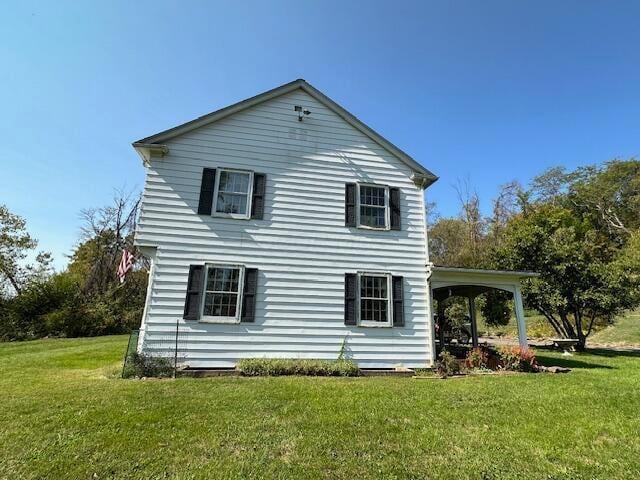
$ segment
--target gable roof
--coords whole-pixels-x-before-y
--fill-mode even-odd
[[[234,104],[148,137],[139,140],[133,143],[134,148],[151,148],[166,152],[166,147],[161,143],[197,128],[207,125],[261,103],[299,89],[305,92],[328,108],[352,126],[398,158],[416,172],[419,176],[424,177],[424,186],[428,187],[439,178],[402,150],[376,132],[346,110],[303,79],[298,79]]]

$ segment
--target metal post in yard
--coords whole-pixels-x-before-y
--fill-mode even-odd
[[[177,368],[178,348],[178,343],[179,323],[179,318],[177,318],[176,321],[176,327],[175,342],[174,363],[174,369],[173,376],[174,380],[176,378]]]

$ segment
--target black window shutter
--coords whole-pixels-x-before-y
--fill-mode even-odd
[[[190,265],[185,302],[183,318],[187,320],[198,320],[200,316],[200,309],[203,285],[204,285],[204,265]]]
[[[357,274],[349,273],[345,273],[345,295],[344,318],[345,325],[357,325]]]
[[[264,209],[264,202],[266,183],[266,175],[259,173],[254,173],[254,182],[252,195],[251,216],[252,219],[263,219]]]
[[[198,214],[203,215],[211,215],[215,183],[216,169],[204,168],[203,170],[198,209]]]
[[[390,214],[391,224],[390,226],[391,230],[401,230],[400,198],[400,192],[399,188],[389,188]]]
[[[393,326],[404,326],[404,318],[403,295],[403,276],[392,276],[392,298]]]
[[[350,227],[356,227],[356,205],[357,185],[354,183],[346,183],[345,186],[345,226]]]
[[[245,270],[244,287],[243,292],[242,307],[241,322],[255,322],[256,295],[257,290],[258,268],[246,268]]]

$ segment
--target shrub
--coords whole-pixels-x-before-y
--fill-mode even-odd
[[[538,368],[536,360],[535,353],[532,349],[522,349],[521,347],[511,346],[507,346],[505,347],[500,347],[498,351],[502,367],[506,370],[512,371],[529,372],[537,371]]]
[[[173,366],[171,361],[167,358],[147,355],[141,353],[133,352],[127,356],[122,374],[123,378],[129,378],[156,377],[160,378],[173,376]]]
[[[253,358],[249,359],[243,359],[238,363],[237,367],[244,376],[269,376],[292,375],[319,376],[356,376],[360,373],[357,366],[354,362],[345,359],[335,360],[290,359],[272,358]]]
[[[455,330],[459,329],[469,322],[469,315],[468,307],[464,301],[458,297],[453,298],[448,300],[449,303],[445,309],[445,318],[447,318],[451,324],[451,327]]]
[[[511,294],[500,290],[495,290],[493,289],[485,293],[481,308],[481,312],[484,318],[486,325],[493,326],[504,326],[508,324],[511,318],[511,310],[509,302]]]
[[[454,355],[445,350],[440,353],[439,358],[440,360],[436,362],[435,373],[442,378],[446,378],[449,376],[456,374],[460,372],[460,366],[457,360]]]
[[[487,350],[481,347],[475,347],[467,353],[465,360],[465,366],[469,369],[484,369],[488,368],[489,360],[489,354]]]

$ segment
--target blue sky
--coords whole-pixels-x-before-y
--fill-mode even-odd
[[[144,172],[131,142],[291,80],[303,77],[441,177],[428,193],[443,215],[453,215],[459,210],[452,184],[467,176],[487,209],[499,185],[515,178],[525,183],[550,165],[575,166],[640,155],[640,41],[637,36],[640,2],[576,1],[317,1],[238,2],[173,1],[35,2],[4,2],[0,25],[0,133],[0,202],[24,217],[43,248],[54,252],[60,268],[78,236],[80,208],[108,204],[115,188],[141,189]]]

